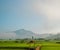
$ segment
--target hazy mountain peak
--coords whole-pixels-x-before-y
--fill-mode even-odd
[[[53,39],[60,38],[60,34],[59,33],[57,34],[47,34],[49,33],[40,34],[34,33],[34,32],[23,29],[18,29],[20,30],[17,30],[5,33],[0,33],[0,38],[4,39],[9,38],[7,39],[12,38],[10,39],[17,38],[32,38],[32,36],[35,38],[46,38],[47,37],[49,39]],[[6,36],[7,35],[9,36]]]

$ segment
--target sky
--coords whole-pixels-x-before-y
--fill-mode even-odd
[[[53,34],[60,32],[60,0],[0,0],[0,32],[4,32],[13,31],[20,29],[24,29],[32,31],[36,33],[40,33],[38,34],[45,33],[55,33]]]

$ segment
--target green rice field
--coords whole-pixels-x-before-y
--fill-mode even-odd
[[[41,50],[60,50],[60,44],[55,43],[55,41],[53,42],[48,42],[42,41],[38,41],[38,42],[34,44],[22,43],[9,42],[4,42],[0,43],[0,50],[27,50],[24,48],[34,48],[38,46],[41,46]],[[8,48],[4,48],[4,47],[8,47]],[[12,48],[9,48],[10,46]],[[20,48],[15,48],[18,47]],[[11,49],[14,48],[16,49]]]

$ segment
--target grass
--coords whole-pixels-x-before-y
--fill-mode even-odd
[[[42,50],[60,50],[60,45],[58,44],[50,44],[48,45],[44,45],[42,46]]]
[[[60,50],[60,44],[58,44],[54,41],[51,41],[47,42],[43,41],[42,43],[41,41],[42,49],[40,50]]]
[[[0,47],[24,47],[22,48],[26,47],[29,48],[27,47],[33,48],[38,46],[42,46],[42,49],[40,50],[60,50],[60,44],[58,44],[54,41],[39,41],[34,44],[36,45],[32,44],[22,43],[17,43],[10,41],[12,42],[2,42],[0,43]],[[11,49],[0,49],[1,50],[13,50]],[[12,49],[15,50],[26,50],[24,49]]]
[[[60,47],[56,47],[52,46],[53,47],[42,47],[42,50],[60,50]]]

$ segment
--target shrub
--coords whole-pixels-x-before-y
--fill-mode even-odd
[[[19,41],[14,41],[15,43],[19,43]]]
[[[60,44],[60,42],[56,42],[56,43]]]

